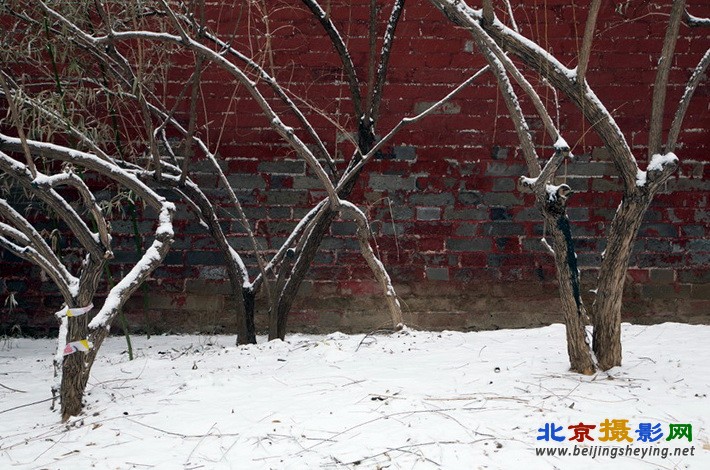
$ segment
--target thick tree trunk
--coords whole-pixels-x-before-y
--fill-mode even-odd
[[[318,251],[320,245],[323,239],[336,215],[330,208],[325,208],[325,213],[315,224],[300,253],[297,254],[297,259],[293,266],[287,266],[286,269],[290,269],[290,273],[278,295],[276,305],[272,306],[275,316],[275,338],[270,331],[269,339],[284,339],[286,334],[287,318],[300,286]]]
[[[315,257],[321,243],[337,214],[329,208],[325,208],[325,213],[315,224],[300,253],[297,253],[297,259],[293,266],[289,266],[290,274],[283,288],[278,291],[276,305],[271,307],[275,310],[275,315],[277,323],[276,331],[277,337],[283,340],[286,334],[287,318],[299,288]],[[375,141],[373,126],[368,126],[360,118],[358,130],[360,154],[365,155],[372,149]],[[338,194],[342,198],[347,198],[355,185],[360,173],[354,175]],[[360,160],[356,154],[350,164],[351,168]]]
[[[78,351],[64,357],[62,363],[62,374],[60,388],[60,397],[62,421],[66,421],[72,416],[76,416],[80,414],[83,408],[82,400],[88,379],[91,365],[93,359],[89,362],[88,357],[93,351],[85,352]],[[85,307],[92,302],[107,260],[90,258],[82,273],[80,284],[79,294],[73,305],[68,304],[69,307]],[[88,325],[89,317],[88,313],[77,317],[67,317],[68,324],[67,343],[87,339],[89,332]]]
[[[586,331],[587,317],[585,308],[581,300],[580,291],[579,275],[569,221],[565,213],[556,217],[547,215],[546,219],[551,228],[560,296],[566,328],[567,347],[571,370],[580,373],[588,375],[593,374],[596,369],[587,338]]]
[[[247,344],[256,344],[255,323],[254,319],[255,309],[255,294],[253,291],[246,289],[242,289],[242,299],[237,299],[237,301],[242,300],[242,309],[237,305],[237,316],[238,322],[241,322],[243,326],[238,326],[238,334],[237,343],[238,345]]]
[[[78,351],[63,358],[62,367],[62,375],[60,389],[61,410],[62,420],[66,422],[70,417],[79,415],[83,408],[82,399],[88,376],[85,372],[86,365],[85,358],[86,353]],[[88,328],[88,315],[81,315],[83,316],[68,319],[68,328],[67,343],[86,339]]]
[[[546,187],[541,186],[535,188],[537,204],[553,237],[553,248],[563,316],[565,322],[568,354],[572,371],[588,375],[594,373],[596,368],[586,333],[587,314],[581,298],[580,285],[580,277],[569,220],[566,214],[566,205],[571,192],[568,186],[562,185],[557,188],[556,196],[552,197],[548,194]]]
[[[644,214],[648,206],[650,198],[645,195],[638,195],[634,197],[624,197],[611,226],[607,246],[600,269],[596,298],[593,308],[593,349],[596,355],[600,369],[605,370],[621,365],[622,353],[620,325],[621,321],[621,308],[625,279],[634,242]]]

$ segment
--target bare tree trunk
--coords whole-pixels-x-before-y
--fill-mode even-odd
[[[90,365],[87,360],[87,356],[90,352],[78,351],[72,354],[65,356],[62,362],[62,372],[60,388],[60,397],[62,421],[66,421],[72,416],[76,416],[81,412],[83,407],[82,398],[88,381]],[[74,305],[66,305],[71,308],[85,307],[93,301],[106,261],[105,259],[97,260],[90,258],[81,278],[80,291]],[[88,339],[89,331],[88,326],[89,314],[67,318],[68,324],[67,343]]]
[[[276,304],[272,307],[275,311],[276,328],[270,332],[269,339],[274,339],[278,338],[283,340],[285,338],[288,314],[291,309],[299,288],[318,251],[318,249],[323,239],[336,215],[336,213],[329,208],[325,208],[325,213],[315,224],[310,234],[304,244],[300,253],[298,253],[296,261],[291,268],[291,272],[283,287],[278,294]],[[274,332],[276,337],[271,337]]]
[[[70,355],[64,357],[62,364],[62,374],[60,390],[61,410],[62,420],[66,421],[72,416],[77,416],[83,408],[82,399],[88,378],[88,374],[84,373],[86,369],[85,352],[78,351]],[[69,319],[67,343],[86,339],[88,320],[86,314],[81,316]]]
[[[621,365],[622,351],[620,330],[622,297],[631,253],[634,241],[649,202],[644,196],[631,198],[625,197],[612,223],[608,239],[607,248],[603,256],[598,283],[598,289],[592,315],[594,329],[593,336],[593,349],[597,357],[599,368],[605,370]]]
[[[563,314],[565,322],[568,354],[572,371],[588,375],[593,374],[596,368],[594,364],[586,334],[587,317],[585,308],[581,301],[578,270],[569,221],[565,213],[555,215],[545,211],[544,215],[552,234],[556,268]]]
[[[327,206],[325,214],[316,221],[314,226],[297,257],[296,261],[290,269],[290,273],[283,288],[278,290],[276,305],[272,307],[276,313],[277,326],[275,330],[276,338],[285,339],[287,318],[299,289],[317,253],[321,243],[337,214]],[[367,154],[374,145],[375,137],[371,127],[367,127],[364,122],[360,119],[358,132],[359,140],[358,144],[362,155]],[[337,195],[342,198],[347,198],[357,181],[359,174],[355,174]],[[360,159],[355,155],[349,164],[352,169]],[[270,335],[269,339],[273,339]]]

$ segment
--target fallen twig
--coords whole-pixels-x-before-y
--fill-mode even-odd
[[[21,393],[28,393],[25,391],[14,389],[10,387],[6,386],[1,383],[0,382],[0,387],[4,388],[11,391]]]
[[[0,414],[15,410],[26,407],[50,401],[54,398],[49,398],[45,399],[26,404],[20,405],[0,411]]]

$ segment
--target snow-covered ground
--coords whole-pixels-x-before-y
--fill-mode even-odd
[[[53,341],[8,339],[0,342],[0,468],[66,469],[189,469],[444,468],[448,469],[651,468],[710,468],[710,327],[667,323],[653,326],[624,325],[624,366],[589,377],[569,373],[562,325],[535,329],[469,333],[408,331],[390,336],[368,335],[290,336],[287,341],[235,348],[233,337],[179,336],[133,337],[137,359],[128,362],[123,337],[110,338],[102,348],[89,385],[85,415],[62,425],[49,402],[50,393]],[[539,456],[535,449],[567,449],[568,453],[597,452],[609,447],[638,456]],[[581,424],[594,425],[584,445],[568,439],[575,434],[567,426]],[[692,424],[692,441],[682,435],[669,441],[671,424]],[[637,432],[645,423],[654,428],[655,442],[640,442]],[[541,440],[546,424],[565,441]],[[633,442],[599,441],[603,437],[622,438],[624,425]],[[677,447],[688,456],[672,456]],[[658,456],[640,455],[651,450]]]

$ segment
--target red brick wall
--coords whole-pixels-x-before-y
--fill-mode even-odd
[[[402,298],[408,324],[425,328],[479,328],[535,325],[562,319],[557,312],[554,264],[539,243],[543,228],[531,196],[518,191],[517,179],[526,172],[515,133],[491,75],[484,76],[434,115],[400,133],[361,177],[351,197],[371,218],[379,251]],[[710,252],[707,177],[710,145],[707,78],[703,78],[688,112],[677,152],[681,168],[653,203],[640,230],[628,276],[623,314],[634,321],[688,320],[707,321],[710,304]],[[204,72],[204,122],[211,122],[208,139],[218,151],[263,247],[276,248],[300,217],[324,196],[317,181],[271,129],[252,100],[223,72],[213,67]],[[667,2],[603,2],[587,80],[616,119],[640,162],[645,160],[651,93],[669,9]],[[466,32],[451,26],[427,1],[408,1],[396,37],[377,133],[382,136],[401,119],[438,100],[485,63]],[[126,312],[136,327],[148,321],[153,328],[222,331],[233,327],[226,277],[214,244],[187,211],[182,210],[175,246],[146,289],[135,295]],[[368,330],[386,322],[383,299],[358,251],[352,222],[335,222],[301,291],[291,322],[294,328]],[[273,32],[270,53],[257,55],[289,89],[348,131],[353,131],[352,107],[340,64],[319,24],[296,1],[273,5],[268,27]],[[576,157],[559,176],[576,191],[569,212],[585,285],[592,289],[608,223],[621,197],[614,169],[594,132],[569,103],[560,103],[560,126]],[[513,2],[521,32],[550,48],[564,64],[574,66],[587,10],[568,1],[550,0],[543,2]],[[1,310],[2,325],[54,325],[47,313],[60,303],[48,284],[40,282],[36,270],[3,256],[1,290],[18,292],[20,307],[11,315]],[[333,19],[343,31],[362,82],[367,76],[369,1],[331,1]],[[670,109],[678,101],[690,73],[710,44],[708,30],[681,26],[667,100]],[[266,25],[259,21],[244,22],[249,13],[219,2],[208,9],[211,25],[224,33],[239,30],[235,43],[247,48],[245,28],[250,28],[254,50],[264,46]],[[341,130],[316,112],[306,112],[329,148],[348,158],[352,150]],[[116,221],[113,226],[118,230],[116,270],[135,259],[130,221]],[[176,96],[191,70],[174,68],[166,92]],[[226,219],[236,248],[250,248],[238,222]],[[217,180],[206,166],[197,166],[192,177],[211,189]],[[551,152],[540,122],[532,119],[536,143]],[[695,16],[710,16],[709,3],[689,2]],[[389,13],[389,1],[380,14],[379,34]],[[542,95],[554,113],[554,94],[549,90]],[[209,189],[215,199],[225,198],[221,190]]]

